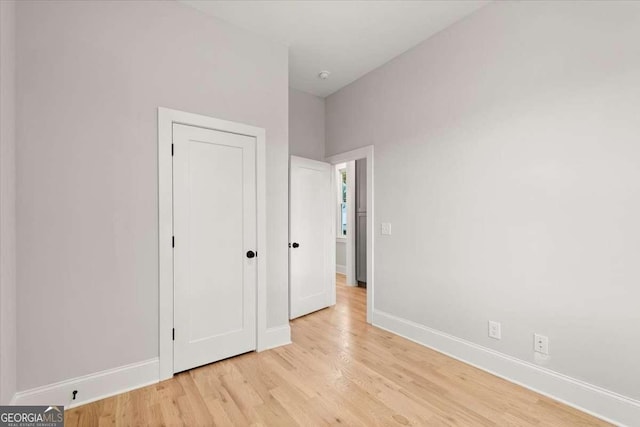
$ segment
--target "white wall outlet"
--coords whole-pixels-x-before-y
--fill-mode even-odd
[[[381,226],[381,234],[384,235],[391,235],[391,223],[382,223]]]
[[[545,355],[549,355],[549,338],[546,336],[539,334],[535,333],[534,336],[534,351]]]
[[[489,337],[499,340],[501,339],[501,325],[499,322],[495,321],[489,321],[488,324],[488,333]]]

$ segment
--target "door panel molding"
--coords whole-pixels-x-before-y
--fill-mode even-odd
[[[256,321],[257,325],[257,351],[265,350],[271,344],[267,342],[266,301],[266,261],[267,257],[266,234],[266,134],[264,129],[239,123],[217,119],[206,116],[160,107],[158,111],[158,190],[159,206],[158,210],[159,230],[158,254],[159,266],[159,379],[164,380],[172,377],[174,373],[173,334],[174,322],[174,304],[173,231],[173,165],[172,159],[173,125],[179,124],[255,137],[256,143],[256,184],[257,240],[256,249],[259,255],[257,259],[257,286],[256,290],[257,306]]]

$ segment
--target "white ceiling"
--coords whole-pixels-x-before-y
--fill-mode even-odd
[[[290,1],[215,1],[181,0],[185,3],[209,14],[289,47],[289,83],[291,87],[323,97],[329,95],[485,5],[488,1],[402,1]],[[318,79],[318,74],[322,69],[332,72],[327,80]]]

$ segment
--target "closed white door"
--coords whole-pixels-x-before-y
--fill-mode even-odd
[[[290,316],[291,319],[328,307],[335,302],[335,223],[336,207],[332,195],[331,164],[293,156],[290,163]]]
[[[256,349],[256,306],[257,258],[251,254],[256,248],[256,140],[251,137],[189,126],[174,124],[173,133],[174,267],[174,373],[250,351]]]

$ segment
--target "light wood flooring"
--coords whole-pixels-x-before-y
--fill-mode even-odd
[[[608,424],[588,415],[407,340],[366,324],[366,289],[344,286],[344,276],[338,275],[337,306],[291,321],[293,344],[260,353],[250,353],[176,375],[173,379],[69,410],[65,412],[65,426],[149,425],[224,426],[318,426],[322,425],[371,426],[379,425],[390,426],[420,425],[425,426],[603,426]]]

